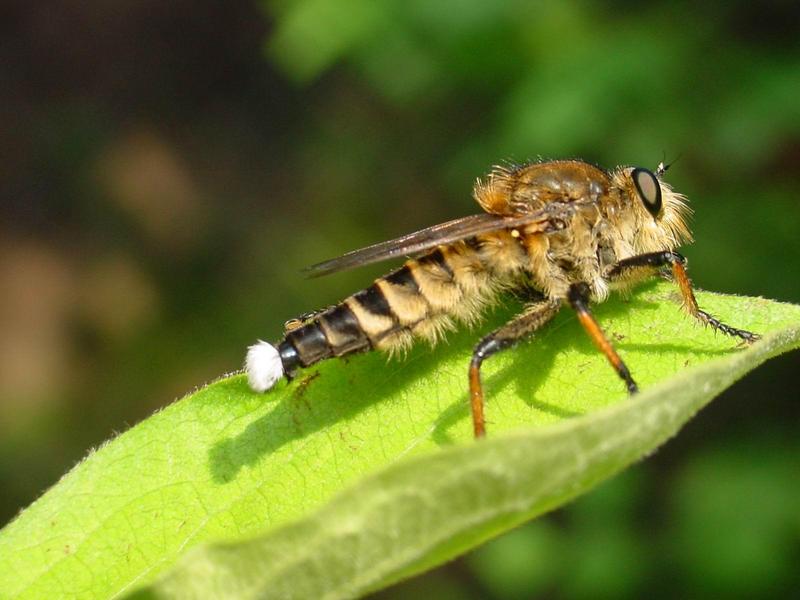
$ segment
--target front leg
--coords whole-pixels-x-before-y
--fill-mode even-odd
[[[725,324],[699,307],[693,291],[691,282],[685,270],[686,259],[678,253],[673,251],[661,251],[631,257],[618,262],[608,273],[609,279],[617,279],[623,277],[633,269],[648,268],[654,269],[667,266],[671,266],[673,278],[678,285],[681,293],[684,307],[689,314],[706,326],[711,326],[714,330],[733,337],[737,337],[749,343],[760,339],[760,335]]]
[[[469,382],[471,406],[475,438],[485,437],[484,399],[480,373],[480,368],[484,360],[494,354],[510,347],[519,341],[530,335],[553,318],[560,308],[560,301],[548,300],[542,300],[528,306],[522,313],[500,328],[483,338],[475,347],[469,369]]]

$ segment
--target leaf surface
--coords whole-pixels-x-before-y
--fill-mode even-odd
[[[417,347],[405,360],[390,360],[376,353],[323,363],[262,396],[249,391],[242,374],[221,379],[170,405],[92,453],[0,533],[0,588],[11,597],[55,597],[109,598],[149,585],[142,594],[166,597],[337,597],[357,595],[442,562],[523,521],[562,504],[655,449],[716,394],[769,357],[800,345],[800,307],[760,299],[698,293],[700,305],[729,323],[766,334],[764,340],[747,349],[695,325],[676,308],[673,286],[663,283],[642,289],[629,301],[613,300],[596,307],[595,313],[644,391],[633,399],[583,333],[573,314],[565,310],[532,341],[486,361],[485,374],[489,439],[473,444],[466,389],[466,370],[472,345],[481,333],[461,331],[435,350]],[[492,315],[480,332],[488,331],[513,313],[513,305]]]

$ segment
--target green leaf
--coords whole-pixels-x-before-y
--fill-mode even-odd
[[[488,440],[472,443],[466,388],[466,367],[477,332],[461,331],[436,350],[416,348],[404,361],[370,353],[344,361],[328,361],[263,396],[250,393],[241,374],[224,378],[183,398],[96,450],[0,533],[0,587],[8,597],[112,597],[148,584],[144,593],[162,597],[341,597],[363,593],[442,562],[519,523],[562,504],[655,449],[716,394],[767,358],[800,345],[800,307],[754,298],[698,293],[702,307],[732,324],[766,334],[764,340],[746,349],[736,349],[733,341],[696,326],[675,306],[673,286],[665,283],[643,289],[629,301],[613,300],[596,307],[596,314],[640,384],[643,393],[632,399],[566,309],[534,340],[486,362]],[[511,314],[509,307],[493,315],[481,330],[485,332]]]

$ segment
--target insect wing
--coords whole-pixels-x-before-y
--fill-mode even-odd
[[[316,264],[306,269],[306,273],[311,277],[321,276],[398,257],[412,256],[434,248],[478,235],[535,223],[541,223],[541,230],[545,231],[550,227],[551,219],[550,210],[526,215],[507,217],[484,213],[460,218],[433,226],[395,239],[382,242],[345,254],[340,257]]]

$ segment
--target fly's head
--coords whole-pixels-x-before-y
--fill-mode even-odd
[[[620,238],[620,243],[628,249],[623,255],[632,255],[669,249],[673,250],[693,240],[686,222],[691,212],[684,196],[674,191],[662,178],[665,168],[661,164],[655,172],[641,167],[620,167],[611,173],[611,192],[609,199],[608,217]]]

